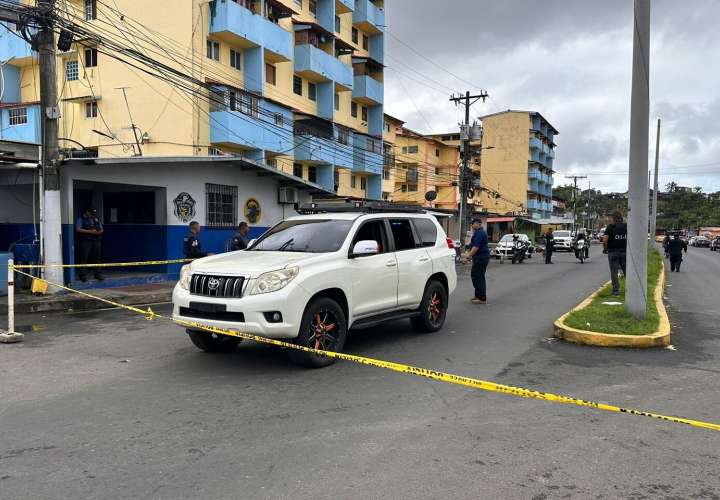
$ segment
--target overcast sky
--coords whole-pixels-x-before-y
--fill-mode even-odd
[[[556,162],[556,185],[564,182],[564,174],[588,175],[592,185],[606,191],[627,190],[629,118],[632,53],[633,2],[629,0],[541,0],[386,0],[388,29],[386,57],[386,112],[407,121],[407,126],[422,133],[454,131],[463,115],[448,99],[451,92],[487,90],[492,99],[474,106],[472,117],[510,108],[539,111],[560,131]],[[650,161],[654,162],[655,122],[658,117],[663,119],[661,151],[661,186],[673,180],[681,185],[702,186],[705,191],[720,191],[720,38],[717,30],[720,11],[719,0],[653,0],[651,38],[651,119]]]

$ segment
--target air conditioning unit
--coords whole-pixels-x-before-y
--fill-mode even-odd
[[[280,204],[294,204],[299,203],[299,196],[297,188],[287,187],[281,187],[279,190],[279,198],[278,200]]]

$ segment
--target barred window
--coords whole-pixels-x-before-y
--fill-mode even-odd
[[[97,19],[97,4],[96,0],[84,0],[84,15],[85,21],[89,21]]]
[[[9,116],[9,126],[27,124],[28,117],[27,116],[27,107],[21,107],[19,108],[13,108],[8,110]]]
[[[79,68],[77,60],[66,61],[66,77],[67,81],[77,81],[79,78]]]
[[[229,186],[206,183],[206,205],[207,217],[206,226],[211,227],[221,228],[224,227],[237,227],[238,191],[237,186]]]

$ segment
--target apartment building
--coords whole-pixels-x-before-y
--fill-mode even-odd
[[[100,36],[99,44],[90,37],[76,37],[70,49],[57,55],[61,147],[69,161],[63,168],[63,222],[67,237],[65,261],[72,260],[72,223],[80,207],[91,202],[101,211],[112,204],[115,218],[129,224],[155,224],[166,256],[177,257],[174,240],[188,222],[177,215],[179,202],[185,214],[191,199],[194,217],[214,231],[206,236],[219,244],[230,236],[239,220],[247,220],[256,232],[269,227],[285,214],[285,209],[313,194],[380,199],[383,191],[384,143],[384,4],[382,0],[203,0],[148,2],[138,0],[68,0],[58,3],[59,15]],[[0,140],[41,143],[38,58],[15,26],[0,27],[0,57],[3,85],[0,107]],[[193,78],[189,92],[112,57],[116,52],[103,44],[103,40],[123,44]],[[123,192],[153,192],[153,196],[118,196]],[[142,198],[142,211],[127,206]],[[155,213],[156,217],[140,216],[138,212]],[[102,169],[85,168],[88,164],[102,165]]]
[[[481,204],[487,211],[502,214],[528,215],[538,219],[548,218],[553,214],[552,195],[557,131],[539,112],[509,110],[481,117],[483,129],[483,146],[481,168],[482,185],[490,189],[480,193]]]
[[[383,145],[384,159],[382,180],[382,199],[386,201],[393,201],[395,193],[396,163],[396,146],[398,133],[401,133],[405,122],[389,115],[385,114],[384,118]]]

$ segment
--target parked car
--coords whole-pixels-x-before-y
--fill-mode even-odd
[[[712,251],[716,251],[720,250],[720,236],[715,236],[717,237],[713,238],[710,244],[710,250]]]
[[[691,238],[691,246],[698,247],[702,247],[706,248],[710,246],[710,239],[704,236],[696,236],[698,237]]]
[[[554,240],[554,251],[564,251],[573,252],[573,237],[571,232],[566,230],[559,230],[553,232]]]
[[[492,249],[491,254],[495,259],[503,259],[512,258],[514,250],[513,242],[514,242],[513,236],[518,236],[518,239],[529,246],[526,254],[526,258],[531,258],[534,253],[534,247],[531,241],[527,235],[519,233],[515,234],[507,234],[502,237],[495,248]]]
[[[302,215],[285,220],[270,229],[246,250],[198,259],[182,268],[180,279],[173,292],[173,318],[194,322],[204,326],[235,330],[275,339],[283,339],[301,346],[339,352],[343,349],[348,331],[402,318],[409,318],[416,331],[433,332],[441,329],[445,321],[450,295],[456,287],[455,246],[432,215],[421,212],[397,213],[334,212]],[[208,333],[198,329],[187,329],[190,339],[202,351],[231,352],[241,342],[239,338]],[[290,357],[296,362],[312,368],[332,364],[332,358],[289,349]]]

